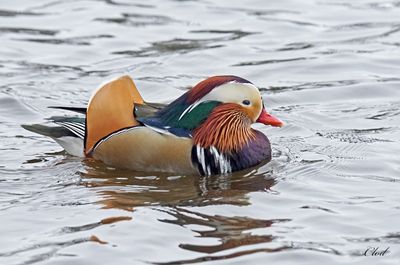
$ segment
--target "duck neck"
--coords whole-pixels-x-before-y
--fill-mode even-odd
[[[205,121],[198,127],[194,131],[193,137],[195,145],[205,148],[214,147],[221,152],[228,153],[233,153],[238,152],[247,144],[256,137],[255,131],[251,127],[251,121],[239,108],[236,104],[225,104],[216,107]]]

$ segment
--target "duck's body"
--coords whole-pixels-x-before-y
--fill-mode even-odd
[[[41,125],[23,126],[27,129],[54,138],[69,154],[91,157],[112,166],[140,171],[152,171],[207,175],[228,173],[251,167],[271,159],[271,148],[268,138],[261,132],[251,128],[251,123],[258,122],[275,126],[281,126],[282,122],[265,112],[258,88],[247,80],[234,76],[222,76],[212,77],[201,82],[169,105],[153,104],[147,103],[143,100],[130,77],[124,76],[102,86],[90,100],[87,109],[73,108],[60,108],[85,113],[85,118],[56,117],[52,120],[62,127],[46,127]]]
[[[184,174],[197,174],[196,169],[191,162],[191,149],[193,145],[192,139],[185,137],[178,137],[174,135],[162,134],[144,126],[138,126],[129,128],[115,134],[102,143],[98,145],[93,153],[93,158],[100,160],[107,164],[122,168],[126,168],[138,171],[169,172],[178,172]]]

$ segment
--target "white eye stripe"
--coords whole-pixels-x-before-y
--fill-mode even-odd
[[[232,102],[233,103],[243,104],[242,102],[246,100],[250,100],[250,103],[260,100],[261,96],[259,91],[257,87],[252,84],[246,83],[238,83],[235,82],[231,83],[227,83],[222,85],[215,88],[208,94],[203,97],[200,101],[213,100],[217,100],[226,103]]]

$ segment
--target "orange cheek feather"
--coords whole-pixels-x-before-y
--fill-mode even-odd
[[[255,104],[249,107],[246,107],[240,106],[241,111],[244,113],[250,118],[252,122],[256,122],[257,118],[259,117],[259,113],[261,108],[261,105],[257,103],[255,103]]]
[[[238,104],[231,103],[227,103],[216,107],[204,123],[199,126],[194,132],[194,142],[202,147],[206,148],[212,146],[214,146],[221,151],[226,152],[238,150],[242,148],[247,142],[255,137],[254,132],[251,128],[249,117],[246,110]]]

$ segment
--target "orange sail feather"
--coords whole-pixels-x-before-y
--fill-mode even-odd
[[[133,113],[134,103],[143,104],[144,102],[133,81],[129,76],[123,76],[115,80],[108,82],[97,90],[89,102],[87,110],[86,119],[85,156],[90,156],[90,153],[95,145],[102,139],[112,133],[127,127],[130,127],[139,125],[138,121],[135,120]]]

